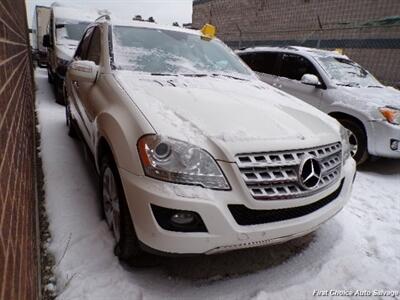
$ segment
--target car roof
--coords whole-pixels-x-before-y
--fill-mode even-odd
[[[262,52],[283,52],[296,54],[300,54],[305,56],[320,57],[332,57],[343,58],[348,59],[348,57],[339,53],[335,51],[324,50],[320,49],[296,46],[276,47],[270,46],[265,46],[261,47],[254,47],[237,50],[236,53],[241,54],[247,53]]]
[[[201,32],[198,30],[191,29],[175,26],[161,25],[159,24],[146,21],[142,21],[125,19],[114,20],[109,16],[103,16],[97,19],[95,23],[103,22],[107,22],[114,26],[122,26],[140,28],[144,28],[164,30],[179,32],[180,32],[197,35],[201,36]]]

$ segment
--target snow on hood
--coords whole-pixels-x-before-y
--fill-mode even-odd
[[[353,107],[364,110],[364,111],[371,110],[375,111],[377,107],[383,107],[388,106],[398,108],[400,109],[400,91],[395,89],[396,88],[382,86],[382,88],[343,87],[339,87],[334,90],[334,94],[337,99],[336,103],[339,103],[344,105]]]
[[[57,41],[56,48],[57,57],[61,59],[69,61],[70,60],[71,60],[74,54],[78,44],[78,42],[71,40],[64,39],[62,40]]]
[[[282,141],[286,141],[289,147],[293,147],[293,141],[300,142],[310,147],[321,142],[323,137],[333,142],[338,141],[338,123],[323,113],[303,102],[260,81],[243,81],[218,77],[214,78],[206,77],[196,78],[169,76],[154,76],[126,71],[117,71],[115,76],[124,89],[130,96],[149,121],[157,133],[193,143],[207,149],[217,158],[224,159],[232,159],[232,155],[245,151],[256,151],[257,146],[266,151],[266,144],[279,140],[279,148],[273,150],[282,150]],[[219,149],[223,149],[221,153],[214,153],[213,146]]]

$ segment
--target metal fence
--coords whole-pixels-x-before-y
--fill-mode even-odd
[[[344,53],[368,69],[385,84],[400,87],[400,0],[354,0],[350,1],[344,0],[195,0],[193,4],[193,27],[200,27],[207,22],[217,25],[219,37],[232,47],[237,48],[268,45],[269,46],[280,46],[299,45],[309,47],[328,49],[342,49]]]

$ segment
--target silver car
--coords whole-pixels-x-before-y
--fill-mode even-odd
[[[329,114],[341,122],[350,132],[350,142],[352,149],[352,155],[359,165],[363,163],[369,155],[390,158],[400,158],[400,91],[383,85],[369,72],[347,57],[336,52],[300,47],[258,47],[237,51],[238,55],[259,75],[260,79],[278,88],[295,96]]]

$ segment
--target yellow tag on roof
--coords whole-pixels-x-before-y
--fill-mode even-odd
[[[216,27],[210,24],[205,24],[201,30],[202,34],[202,38],[208,39],[210,40],[215,38],[216,36]]]
[[[336,48],[335,51],[336,52],[339,54],[343,55],[344,51],[342,48]]]

